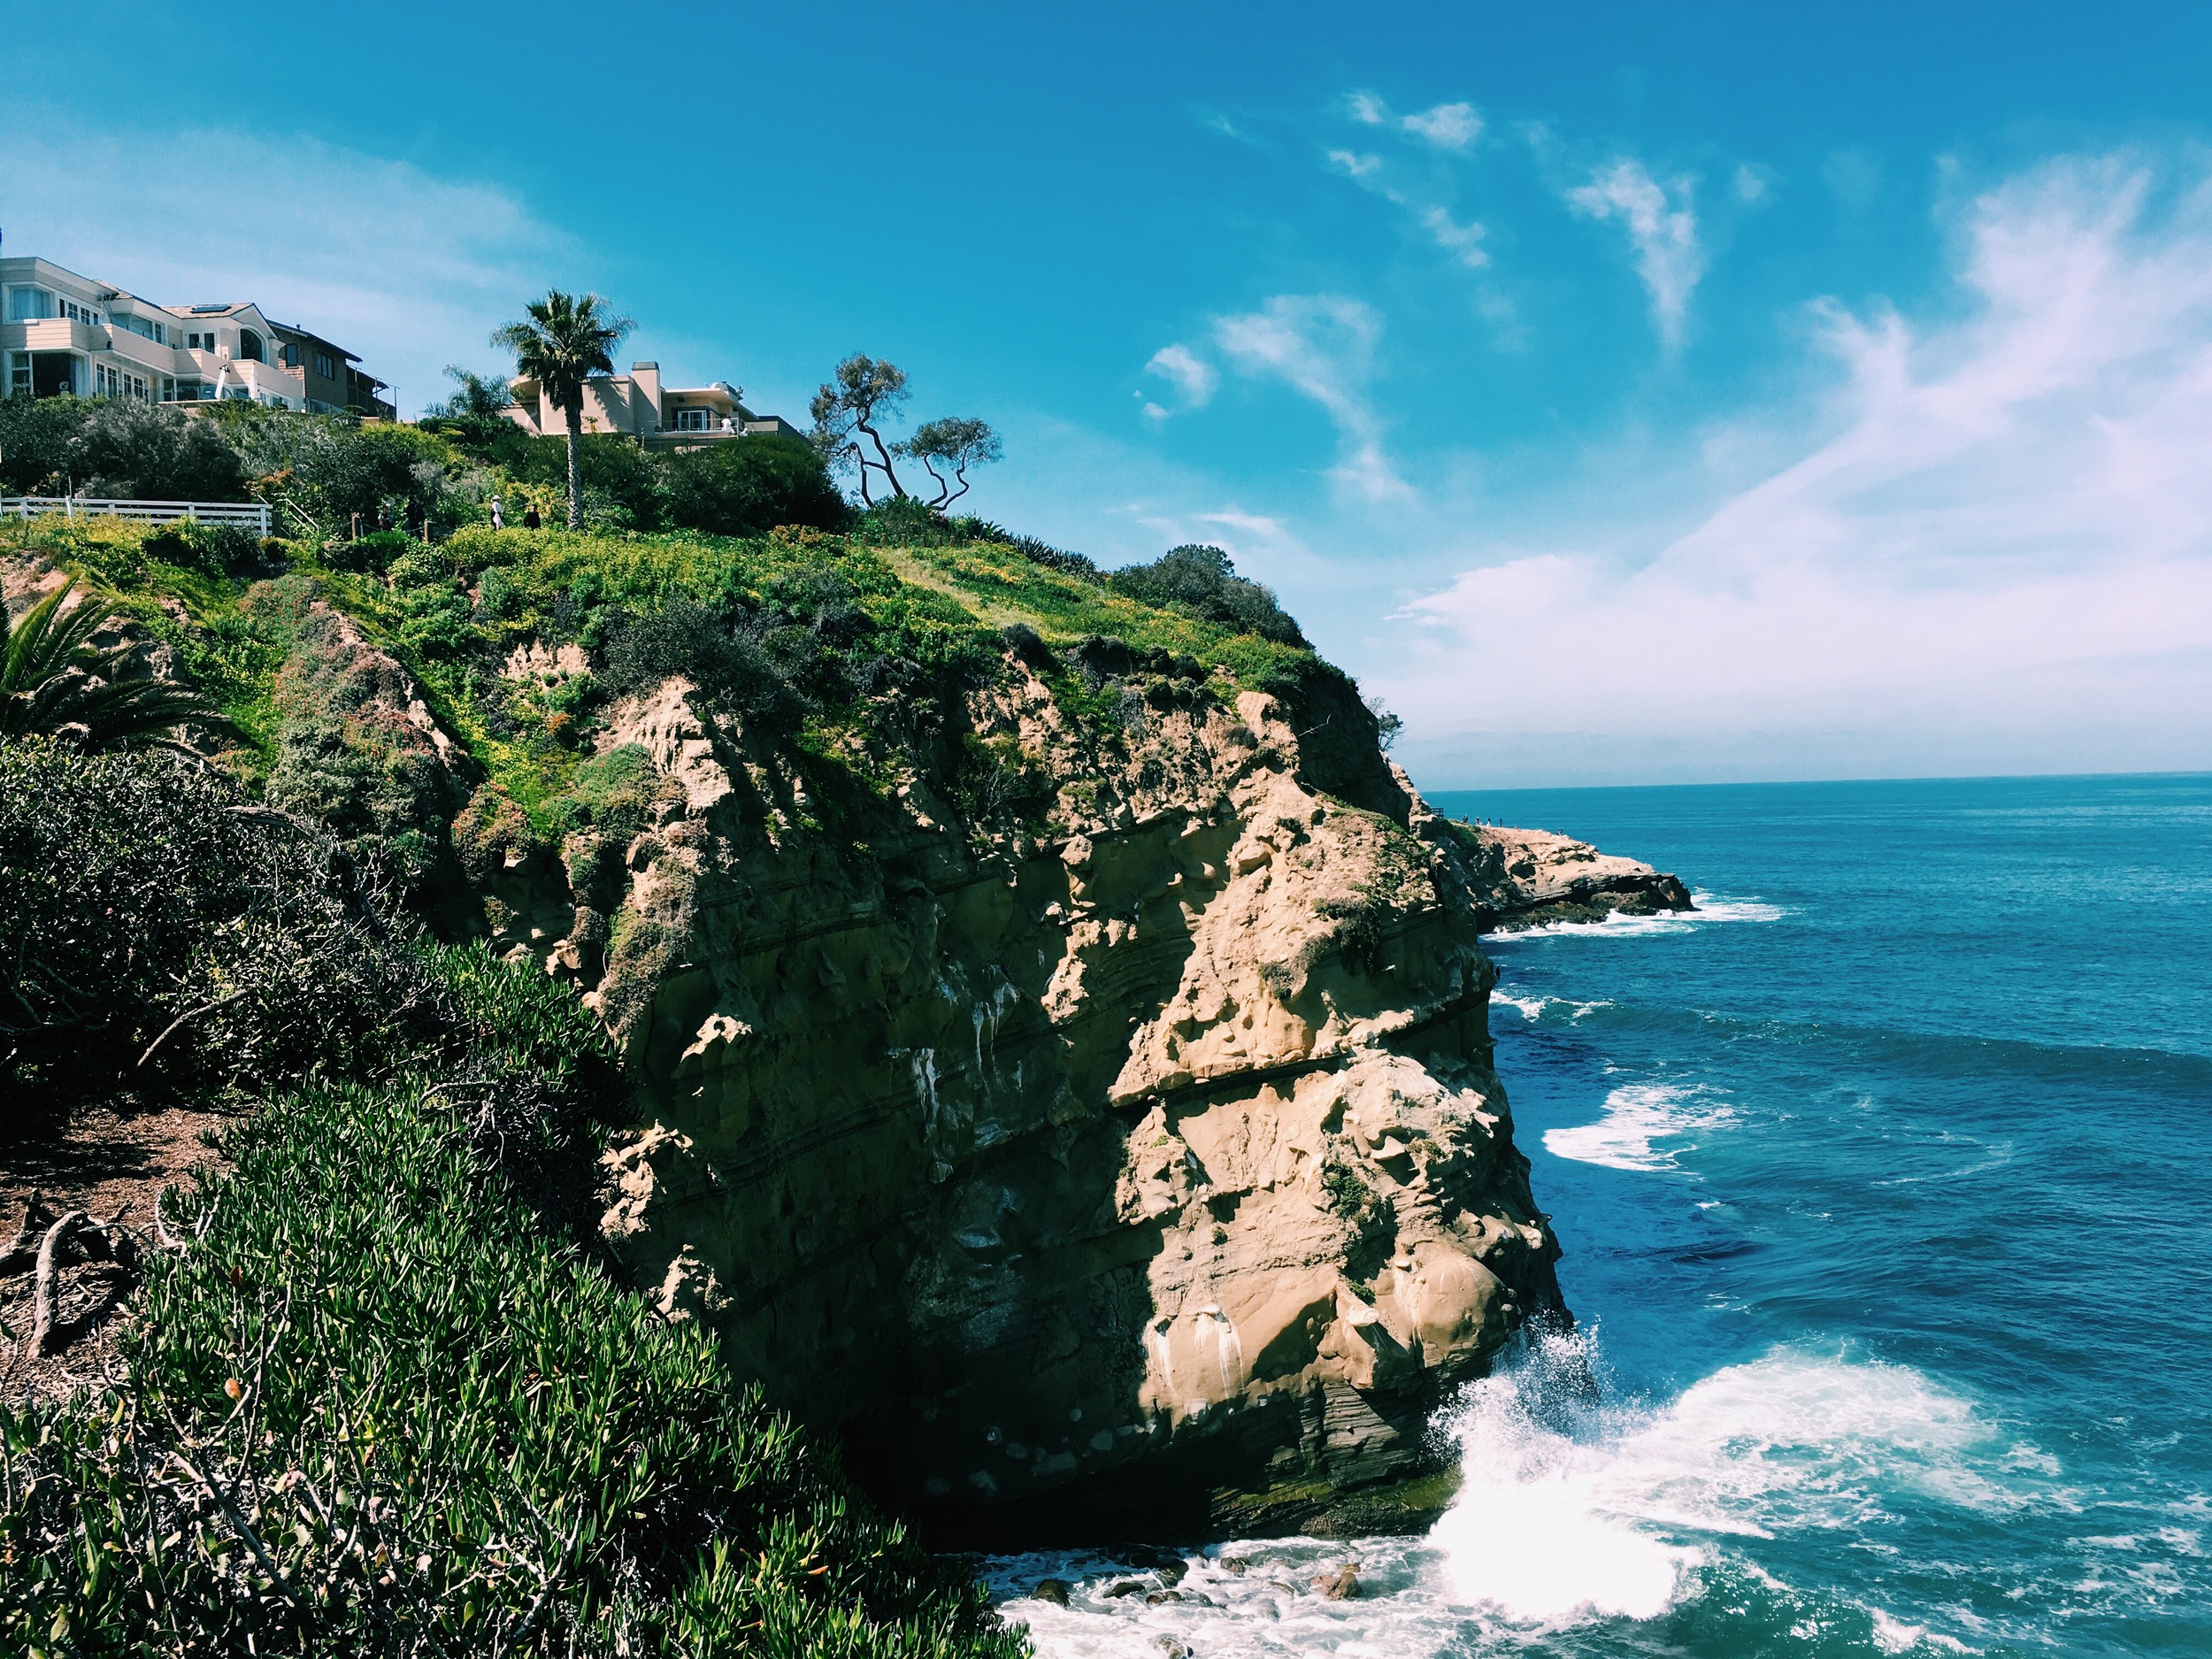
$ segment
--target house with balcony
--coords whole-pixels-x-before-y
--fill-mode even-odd
[[[618,434],[636,438],[644,447],[668,449],[695,449],[747,435],[770,434],[801,437],[799,430],[779,416],[757,414],[742,404],[742,390],[721,380],[704,388],[669,388],[663,387],[657,362],[634,362],[628,374],[593,377],[586,385],[580,424],[586,432]],[[505,414],[534,435],[560,436],[567,432],[565,414],[535,380],[518,376],[510,383],[514,400]]]
[[[0,258],[0,396],[42,397],[62,395],[186,404],[236,398],[275,407],[333,412],[348,408],[391,419],[396,411],[375,396],[384,385],[354,367],[359,359],[298,328],[273,323],[252,303],[166,307],[37,257]],[[333,373],[311,377],[308,367],[319,355]]]

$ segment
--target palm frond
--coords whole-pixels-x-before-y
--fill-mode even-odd
[[[73,578],[9,626],[0,610],[0,735],[72,734],[85,750],[110,749],[190,721],[227,732],[234,728],[196,690],[171,680],[122,677],[130,646],[95,647],[92,639],[114,613],[109,603],[88,596],[72,609],[63,610],[76,586]]]

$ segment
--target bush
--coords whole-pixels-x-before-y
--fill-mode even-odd
[[[851,534],[864,542],[877,545],[945,545],[956,539],[951,523],[940,512],[914,496],[895,495],[875,503],[854,520]]]
[[[580,475],[586,499],[587,517],[594,528],[649,531],[662,523],[661,465],[634,439],[616,434],[585,434],[580,447]],[[567,442],[565,436],[530,438],[520,452],[504,463],[510,474],[521,482],[555,489],[565,503],[567,485]]]
[[[1294,620],[1283,611],[1270,588],[1237,577],[1230,557],[1218,548],[1192,544],[1178,547],[1151,564],[1116,571],[1107,579],[1113,591],[1149,604],[1173,606],[1202,618],[1283,644],[1302,647],[1307,643]]]
[[[691,600],[677,599],[627,624],[610,640],[603,679],[608,692],[618,695],[646,691],[679,674],[691,680],[710,703],[741,716],[762,714],[782,708],[789,699],[783,680],[753,626],[733,626],[718,611]]]
[[[725,535],[757,537],[780,526],[801,526],[829,530],[841,529],[852,515],[814,447],[801,441],[772,435],[753,435],[677,453],[664,463],[666,515],[675,526]]]
[[[182,523],[166,526],[146,535],[140,548],[145,557],[232,579],[252,580],[280,572],[288,562],[288,549],[279,538],[262,538],[245,526]]]
[[[0,482],[11,492],[38,494],[67,488],[95,496],[222,502],[246,500],[244,468],[217,423],[188,417],[175,408],[126,401],[0,398]]]
[[[9,941],[0,973],[0,1139],[36,1128],[27,1113],[35,1100],[54,1115],[78,1098],[121,1087],[142,1091],[265,1090],[317,1069],[373,1071],[432,1031],[438,1018],[420,966],[389,939],[355,869],[328,836],[250,805],[227,780],[166,753],[83,757],[38,740],[0,743],[0,936]]]

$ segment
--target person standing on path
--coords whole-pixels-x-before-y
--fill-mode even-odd
[[[504,525],[502,503],[500,498],[495,493],[489,500],[489,511],[491,524],[495,531],[503,530]]]
[[[540,515],[534,503],[526,504],[521,526],[526,530],[534,531],[541,528],[541,523]]]

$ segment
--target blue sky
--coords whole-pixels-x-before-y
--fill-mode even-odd
[[[549,283],[596,288],[640,320],[634,350],[680,381],[726,378],[794,419],[830,363],[856,349],[891,357],[913,376],[915,414],[981,413],[1004,431],[1008,454],[970,498],[978,511],[1114,564],[1209,540],[1279,589],[1325,649],[1407,717],[1400,756],[1431,787],[2212,767],[2212,12],[2173,5],[1518,6],[1033,8],[105,7],[88,42],[0,3],[0,222],[7,242],[170,302],[249,297],[348,341],[418,409],[448,361],[495,367],[485,335]],[[157,85],[125,73],[135,41]]]

